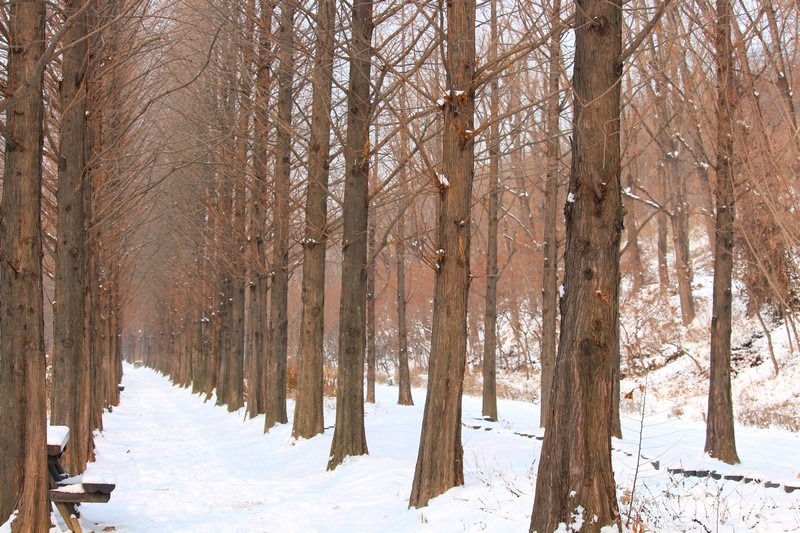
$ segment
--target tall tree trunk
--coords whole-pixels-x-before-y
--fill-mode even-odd
[[[292,86],[294,66],[294,19],[296,8],[294,0],[289,0],[281,4],[279,47],[277,135],[275,153],[275,174],[273,212],[273,252],[269,331],[269,345],[266,386],[267,395],[265,429],[288,422],[286,407],[286,373],[288,349],[288,297],[289,265],[290,191],[292,116]]]
[[[366,376],[367,387],[366,396],[367,403],[375,403],[376,357],[377,346],[376,345],[376,300],[375,293],[376,271],[376,234],[374,213],[371,209],[368,219],[368,254],[367,277],[367,315]]]
[[[269,97],[271,82],[270,72],[271,56],[271,30],[273,9],[267,0],[252,0],[252,16],[255,17],[256,3],[260,10],[258,26],[258,45],[255,57],[256,69],[254,119],[253,177],[251,194],[252,208],[252,235],[250,245],[250,250],[253,260],[251,269],[250,312],[251,349],[248,366],[248,413],[251,418],[266,413],[266,390],[264,381],[265,367],[268,346],[267,341],[268,317],[267,313],[268,285],[265,269],[266,250],[265,237],[266,224],[265,217],[265,206],[267,199],[267,180],[268,164],[267,160],[269,125]]]
[[[448,74],[447,91],[442,108],[444,120],[442,159],[443,168],[439,180],[439,211],[434,304],[428,386],[417,460],[409,503],[410,507],[423,507],[432,498],[455,486],[463,484],[463,450],[461,440],[461,415],[463,382],[466,360],[467,310],[470,275],[470,212],[474,171],[474,152],[475,72],[476,67],[475,36],[476,0],[454,0],[447,3],[447,51],[445,67]]]
[[[662,294],[666,294],[669,287],[668,242],[669,216],[667,209],[671,192],[671,171],[676,170],[669,164],[672,157],[672,148],[670,142],[668,129],[672,120],[672,113],[667,98],[668,81],[660,74],[666,67],[662,58],[666,52],[660,49],[656,44],[655,35],[650,35],[650,41],[659,74],[655,79],[655,88],[652,93],[655,100],[656,118],[656,127],[655,140],[661,153],[656,163],[657,186],[656,191],[658,204],[662,207],[656,215],[657,249],[659,284],[659,288]]]
[[[562,69],[561,46],[563,27],[560,19],[561,11],[561,0],[553,0],[552,4],[551,23],[553,27],[549,43],[548,86],[549,99],[546,105],[546,136],[547,174],[546,178],[544,208],[542,315],[541,354],[541,393],[540,426],[545,427],[550,409],[550,401],[556,355],[556,345],[558,321],[558,257],[557,210],[561,160],[560,139],[561,92],[560,79]]]
[[[514,80],[511,84],[509,91],[509,108],[514,110],[513,123],[511,131],[510,163],[513,177],[517,191],[515,202],[519,203],[521,212],[520,216],[522,221],[521,225],[525,235],[523,242],[526,247],[532,245],[535,226],[530,206],[531,196],[528,192],[527,175],[523,166],[524,145],[523,138],[523,113],[521,95],[521,88],[525,83],[520,74],[523,67],[516,63],[513,69]],[[527,351],[526,343],[523,339],[521,308],[533,313],[537,305],[537,298],[535,294],[529,294],[536,291],[524,291],[523,295],[515,293],[508,298],[508,307],[515,348],[520,353]],[[514,242],[508,241],[509,255],[513,252],[518,243],[515,238]],[[522,279],[530,279],[529,274],[532,270],[529,266],[523,269]],[[521,361],[528,373],[528,357]],[[553,360],[555,356],[553,347]]]
[[[57,201],[58,205],[57,244],[55,266],[55,303],[53,307],[53,323],[54,347],[52,360],[53,378],[50,401],[50,424],[69,426],[71,433],[71,444],[62,458],[62,463],[67,471],[75,474],[83,472],[88,461],[92,430],[89,426],[88,410],[89,374],[89,354],[84,347],[84,311],[86,279],[86,234],[84,212],[84,190],[86,143],[86,80],[88,53],[86,17],[79,17],[65,35],[65,42],[74,44],[64,53],[60,90],[61,122],[59,132],[58,175]],[[64,16],[72,17],[81,7],[81,0],[66,3]]]
[[[571,526],[575,521],[576,508],[583,508],[583,531],[598,532],[605,526],[621,527],[611,460],[611,440],[613,421],[613,385],[618,346],[619,306],[619,247],[623,223],[620,180],[620,94],[622,27],[621,1],[580,0],[576,7],[574,77],[574,125],[570,192],[565,212],[567,235],[565,255],[565,294],[562,300],[561,332],[547,425],[539,465],[530,531],[553,532],[561,521]]]
[[[413,397],[411,391],[411,380],[408,347],[408,331],[406,281],[405,256],[406,242],[406,212],[411,202],[408,189],[409,139],[408,124],[402,124],[399,133],[399,149],[397,153],[399,164],[399,175],[400,199],[398,203],[397,222],[395,228],[396,291],[398,338],[397,380],[398,384],[398,405],[414,405]],[[401,114],[408,113],[406,87],[400,89],[399,104]],[[403,33],[402,46],[406,47],[406,37]]]
[[[231,277],[230,325],[229,333],[230,337],[228,374],[227,395],[224,402],[229,412],[234,412],[244,406],[244,394],[243,390],[244,372],[245,331],[244,326],[245,294],[244,273],[240,271]],[[244,227],[241,214],[235,214],[233,219],[242,224],[238,228]],[[237,188],[240,195],[244,184],[239,184]],[[237,246],[237,250],[243,249],[244,243],[240,240],[240,246]],[[235,210],[239,211],[244,208],[238,207]],[[240,197],[237,202],[241,202]]]
[[[250,351],[247,366],[248,378],[247,401],[247,412],[249,417],[253,418],[265,412],[265,386],[264,381],[266,350],[266,326],[267,316],[266,312],[267,286],[267,280],[262,272],[252,274],[251,281],[249,304],[250,332],[251,338]],[[251,240],[252,248],[259,254],[264,254],[263,241],[263,235],[259,234]],[[253,241],[261,239],[261,243],[256,245]]]
[[[398,354],[398,366],[397,370],[398,390],[398,405],[414,405],[411,389],[408,348],[407,306],[405,277],[405,207],[401,205],[395,230],[396,234],[395,250],[397,285]],[[406,203],[407,185],[407,137],[404,128],[401,132],[402,146],[400,177],[401,197]]]
[[[657,189],[658,201],[662,208],[656,216],[657,242],[658,273],[659,277],[659,287],[662,294],[666,293],[669,287],[668,244],[668,217],[665,211],[668,194],[668,179],[664,165],[659,163],[657,171],[657,176],[658,184]]]
[[[675,258],[676,279],[677,279],[682,322],[684,326],[688,326],[695,319],[695,310],[692,289],[693,273],[690,252],[689,229],[689,205],[686,199],[686,187],[685,180],[676,173],[673,173],[674,189],[672,199],[672,215],[671,219],[673,238],[673,247]],[[674,167],[676,162],[673,161],[669,166]]]
[[[104,151],[108,128],[114,128],[116,115],[100,105],[101,94],[107,90],[103,85],[99,65],[93,61],[88,66],[90,70],[86,80],[87,86],[86,152],[85,159],[87,166],[83,188],[83,207],[88,229],[85,269],[86,277],[86,292],[84,298],[84,350],[89,356],[88,380],[92,385],[89,394],[88,408],[89,428],[100,428],[102,424],[101,396],[99,387],[93,386],[97,383],[101,354],[99,347],[100,323],[102,312],[100,306],[101,282],[101,225],[98,221],[100,191],[106,187],[108,167],[100,164],[100,156]],[[99,46],[93,39],[90,43],[90,57]],[[90,26],[94,27],[97,20],[96,12],[90,11],[91,21]],[[117,102],[118,92],[112,89],[110,96],[112,102]],[[93,447],[86,452],[93,455]],[[112,3],[112,11],[116,4]]]
[[[310,438],[323,432],[324,334],[325,255],[327,242],[327,209],[330,151],[331,105],[335,27],[335,0],[321,0],[318,6],[316,30],[317,39],[314,64],[311,137],[309,143],[309,173],[306,202],[306,227],[303,242],[303,265],[301,327],[299,358],[298,390],[293,423],[293,437]]]
[[[499,172],[500,157],[499,144],[500,140],[499,125],[499,82],[496,77],[490,81],[490,124],[488,144],[489,160],[488,223],[487,234],[486,277],[486,287],[484,311],[484,336],[482,378],[482,416],[497,421],[496,355],[497,351],[497,318],[498,252],[499,198],[500,191]],[[497,55],[499,46],[497,24],[497,0],[490,0],[490,61],[494,61]]]
[[[86,271],[87,275],[87,294],[84,305],[85,334],[84,339],[84,350],[88,353],[89,363],[89,383],[96,383],[99,364],[99,356],[98,345],[100,314],[100,252],[98,244],[99,240],[97,233],[98,224],[94,215],[96,201],[95,186],[102,183],[104,179],[103,171],[93,167],[90,171],[90,178],[85,185],[84,208],[87,219],[91,220],[91,231],[87,251]],[[99,396],[97,388],[90,388],[89,408],[89,425],[93,428],[98,428],[102,422],[102,413],[98,406]],[[97,119],[89,129],[93,137],[92,142],[92,153],[100,153],[101,145],[102,119]]]
[[[710,351],[710,379],[705,449],[709,455],[730,464],[739,463],[735,445],[734,424],[730,377],[732,298],[733,243],[735,218],[734,167],[734,115],[737,105],[737,98],[733,75],[734,64],[731,37],[731,26],[734,22],[730,0],[717,0],[716,54],[717,58],[718,101],[716,217],[716,233],[714,253],[714,273]]]
[[[215,334],[217,330],[216,301],[218,288],[218,284],[211,261],[199,261],[197,264],[198,278],[209,280],[202,285],[202,313],[199,326],[200,330],[201,344],[198,355],[199,360],[194,371],[194,379],[199,383],[193,388],[195,393],[203,393],[208,399],[215,385],[215,368],[216,338]],[[215,235],[216,219],[213,215],[216,196],[214,188],[214,181],[209,170],[203,178],[202,194],[203,216],[203,234],[206,236],[198,246],[199,250],[199,256],[205,258],[214,258],[216,252],[208,236]]]
[[[689,253],[688,220],[688,205],[685,199],[686,195],[685,179],[680,175],[678,156],[680,148],[680,140],[669,131],[675,129],[675,111],[668,101],[667,92],[669,85],[668,74],[670,67],[665,59],[666,52],[653,46],[658,72],[654,94],[657,113],[657,125],[656,140],[661,153],[658,172],[660,201],[663,207],[657,216],[669,220],[672,230],[675,276],[677,283],[683,324],[688,325],[694,320],[695,314],[691,285],[692,279],[691,259]],[[660,227],[663,220],[659,219],[659,258],[664,253],[664,262],[659,264],[659,268],[667,268],[666,255],[667,238],[666,226]],[[660,272],[660,282],[668,284],[668,272]],[[659,42],[663,42],[665,37],[659,33]],[[668,205],[671,213],[664,212]],[[662,291],[666,288],[666,284],[661,286]]]
[[[370,96],[371,43],[374,26],[372,18],[372,0],[355,0],[352,9],[352,34],[349,51],[350,65],[348,96],[347,134],[344,148],[345,154],[344,219],[338,357],[338,370],[335,429],[327,468],[332,471],[348,456],[368,454],[364,423],[364,362],[366,346],[367,252],[369,169],[369,127],[372,108]]]
[[[247,303],[247,269],[244,265],[244,254],[247,245],[244,230],[246,222],[246,214],[247,202],[245,193],[247,180],[248,162],[248,138],[251,98],[250,89],[241,85],[237,90],[238,107],[236,111],[236,123],[233,142],[233,154],[235,167],[233,192],[232,233],[234,237],[232,255],[233,260],[232,271],[231,315],[230,320],[231,345],[228,396],[225,403],[229,412],[237,411],[244,406],[244,375],[246,335],[245,324],[245,310]],[[250,70],[246,58],[237,65],[242,79],[250,75]],[[246,24],[244,33],[251,33],[252,26]],[[245,36],[246,43],[252,41],[252,37]]]
[[[216,382],[216,405],[224,406],[229,395],[233,360],[233,322],[234,262],[238,252],[235,248],[234,207],[235,186],[233,173],[226,163],[233,160],[235,152],[234,140],[236,108],[234,80],[221,80],[216,101],[220,128],[227,133],[215,154],[217,169],[215,177],[218,191],[218,215],[220,219],[217,228],[221,235],[221,244],[220,257],[227,255],[227,260],[222,268],[220,298],[218,313],[220,320],[218,342],[219,349],[218,370]],[[221,54],[227,64],[234,64],[236,55],[234,49],[232,34],[226,33],[221,48]]]
[[[224,406],[229,395],[232,358],[232,313],[233,293],[234,287],[232,278],[230,273],[226,273],[222,283],[221,300],[218,312],[220,319],[220,325],[218,345],[219,345],[219,370],[216,382],[216,405],[220,406]],[[231,211],[226,210],[227,214]]]
[[[633,280],[631,292],[635,294],[639,292],[643,285],[644,281],[644,268],[638,239],[637,200],[631,200],[626,204],[627,212],[625,216],[625,224],[627,241],[624,248],[629,251],[630,259],[629,263]],[[634,177],[635,169],[627,174],[625,187],[634,194],[636,194],[636,181]]]
[[[43,120],[42,73],[35,68],[44,50],[45,2],[23,0],[9,5],[8,38],[7,91],[19,99],[6,111],[2,212],[0,220],[0,329],[0,451],[0,523],[4,523],[16,509],[18,513],[12,525],[12,532],[48,531],[50,526],[45,447],[47,421],[42,280],[42,236],[40,215],[42,170],[42,124]]]

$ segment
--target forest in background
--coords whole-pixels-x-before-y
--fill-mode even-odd
[[[250,416],[267,413],[265,429],[286,421],[286,394],[309,406],[295,411],[295,434],[307,437],[322,431],[322,391],[351,390],[336,413],[363,413],[363,372],[368,402],[375,379],[393,379],[407,392],[413,375],[428,375],[434,332],[459,323],[436,311],[436,279],[461,256],[461,287],[440,305],[463,299],[465,335],[444,335],[437,346],[459,343],[444,368],[455,367],[459,395],[465,362],[480,377],[490,418],[497,371],[541,374],[543,413],[547,408],[556,356],[559,301],[570,286],[564,279],[567,232],[561,210],[582,203],[569,179],[575,168],[577,30],[595,25],[580,19],[596,5],[496,0],[480,3],[283,1],[111,2],[69,2],[56,6],[21,1],[37,9],[41,49],[13,45],[20,14],[5,10],[3,224],[10,228],[12,210],[41,212],[41,279],[52,375],[49,391],[51,418],[80,428],[67,461],[78,472],[92,456],[91,427],[102,427],[102,409],[117,403],[122,356],[147,363],[236,411],[246,402]],[[677,293],[682,326],[695,321],[693,274],[700,249],[715,250],[720,212],[731,215],[733,276],[746,296],[747,313],[763,324],[782,320],[796,343],[796,178],[800,154],[792,71],[798,60],[798,5],[770,2],[667,2],[651,5],[635,1],[617,5],[620,65],[610,86],[619,91],[618,116],[593,129],[619,138],[618,160],[611,172],[624,207],[619,256],[624,299],[656,307]],[[22,137],[10,118],[40,79],[42,102],[39,133],[40,208],[26,208],[9,185]],[[644,346],[639,336],[616,338],[616,353],[628,366],[673,342],[683,331],[642,320],[636,326],[649,332]],[[329,468],[348,455],[367,452],[357,421]],[[7,352],[21,345],[10,312],[0,324]],[[465,81],[453,67],[459,60],[473,69]],[[597,290],[594,299],[615,306],[618,299]],[[446,217],[453,217],[458,233],[444,235]],[[467,203],[443,209],[456,193]],[[609,181],[595,183],[598,199]],[[474,160],[456,156],[468,146]]]
[[[191,334],[182,324],[217,315],[206,273],[221,270],[220,261],[231,255],[243,271],[271,273],[271,256],[252,258],[249,213],[254,119],[256,58],[247,55],[256,37],[243,35],[251,18],[243,7],[229,35],[228,58],[222,52],[222,22],[194,26],[181,41],[195,53],[194,61],[182,50],[169,63],[175,76],[185,69],[187,79],[203,69],[198,81],[155,104],[162,110],[150,126],[159,130],[143,137],[162,149],[143,153],[160,155],[164,162],[153,167],[154,195],[140,205],[147,223],[138,226],[136,235],[141,266],[133,269],[137,290],[126,299],[127,342],[163,339],[171,332]],[[714,10],[710,4],[674,4],[638,50],[624,72],[622,117],[625,236],[622,249],[622,275],[635,295],[641,287],[657,284],[663,294],[681,293],[683,324],[691,323],[692,242],[714,248],[713,206],[716,110],[713,39]],[[490,189],[497,191],[498,320],[509,324],[514,336],[498,355],[525,354],[515,364],[534,364],[540,350],[547,157],[546,105],[548,101],[547,38],[551,34],[550,7],[524,2],[499,6],[497,67],[490,62],[488,4],[479,13],[477,42],[487,78],[497,80],[498,108],[492,115],[488,82],[477,94],[476,168],[472,213],[473,255],[470,300],[470,356],[474,363],[481,361],[486,287]],[[408,344],[413,366],[426,367],[437,243],[435,237],[441,126],[437,102],[445,94],[436,22],[417,4],[376,13],[375,62],[371,89],[375,103],[371,130],[370,209],[374,240],[369,262],[374,276],[375,337],[379,368],[392,375],[398,348],[398,261],[403,261]],[[737,278],[747,285],[748,313],[783,317],[794,299],[794,180],[798,151],[791,77],[796,37],[794,7],[741,5],[736,50],[739,103],[737,133],[743,149],[737,154]],[[304,214],[311,117],[313,31],[309,14],[296,20],[293,89],[289,254],[289,353],[296,353],[299,342]],[[332,106],[333,126],[326,284],[326,324],[337,324],[340,286],[344,123],[345,51],[337,47]],[[569,145],[571,41],[564,38],[561,75],[559,145],[559,212],[565,203]],[[220,202],[219,186],[229,180],[245,191],[231,213],[245,217],[238,223]],[[498,186],[490,187],[489,129],[498,124]],[[630,7],[626,30],[632,35],[650,20],[655,8]],[[326,358],[335,365],[337,327],[325,329]],[[272,232],[272,197],[265,202],[267,246]],[[230,225],[231,243],[211,229]],[[241,161],[232,145],[224,156],[222,142],[240,143]],[[233,99],[228,118],[220,108],[223,98]],[[557,229],[558,255],[563,255],[563,228]],[[276,114],[274,97],[267,112]],[[275,150],[266,150],[269,166]]]

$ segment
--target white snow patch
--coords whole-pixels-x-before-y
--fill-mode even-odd
[[[0,533],[12,533],[12,525],[19,513],[19,512],[16,508],[9,518],[4,524],[0,525]]]

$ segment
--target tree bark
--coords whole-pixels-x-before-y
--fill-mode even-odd
[[[344,150],[345,154],[344,217],[338,357],[338,372],[335,429],[327,468],[332,471],[349,456],[368,454],[364,423],[364,362],[366,346],[367,252],[369,170],[369,128],[372,109],[370,93],[371,43],[374,26],[371,0],[355,0],[352,9],[352,33],[349,52],[350,64],[348,95],[347,133]]]
[[[271,49],[271,32],[273,9],[268,1],[259,0],[260,17],[258,23],[258,45],[255,57],[256,69],[256,84],[254,119],[252,198],[252,235],[250,245],[253,262],[251,269],[250,308],[250,325],[252,346],[248,367],[248,413],[251,418],[266,413],[266,390],[264,380],[268,345],[267,341],[268,319],[267,311],[268,293],[268,282],[265,265],[266,253],[265,232],[266,228],[265,207],[267,200],[267,178],[268,166],[267,159],[269,127],[269,105],[271,80],[270,69],[272,56]]]
[[[306,227],[303,242],[303,266],[301,328],[299,355],[299,383],[293,425],[293,437],[298,438],[310,438],[323,432],[324,330],[325,257],[327,241],[327,208],[330,152],[331,104],[335,26],[335,0],[321,0],[318,6],[316,32],[317,37],[313,86],[311,135],[309,145],[309,175],[306,202]]]
[[[224,79],[219,82],[220,86],[216,98],[219,127],[228,133],[223,139],[215,155],[217,167],[215,177],[218,190],[218,220],[217,228],[221,235],[221,248],[218,258],[228,260],[223,263],[219,306],[218,311],[220,322],[218,341],[219,348],[218,371],[216,382],[216,405],[221,406],[226,405],[231,393],[232,378],[235,361],[233,332],[234,328],[234,315],[233,310],[237,254],[234,222],[235,198],[235,172],[228,163],[235,159],[236,105],[236,93],[237,87],[235,79]],[[230,65],[236,65],[236,53],[232,35],[225,33],[220,53],[223,60]],[[167,313],[162,317],[166,321]],[[229,19],[228,24],[234,23]]]
[[[398,354],[398,367],[397,371],[398,387],[398,405],[414,405],[411,389],[411,383],[409,363],[408,346],[407,309],[405,274],[405,221],[404,206],[400,206],[401,211],[398,216],[395,232],[396,236],[395,250],[397,285]],[[402,148],[400,177],[401,197],[405,199],[407,192],[407,177],[406,136],[401,129]]]
[[[673,238],[673,248],[675,259],[676,278],[677,280],[682,322],[684,326],[688,326],[695,319],[695,310],[692,290],[693,272],[690,251],[689,228],[689,205],[686,199],[686,186],[683,179],[676,171],[673,174],[674,190],[671,203],[673,212],[671,217]],[[668,167],[674,167],[674,160]]]
[[[232,262],[232,294],[230,323],[231,342],[230,367],[227,406],[229,412],[237,411],[244,406],[244,375],[246,335],[245,324],[245,310],[247,303],[247,269],[244,262],[247,245],[245,238],[246,210],[247,206],[246,193],[246,179],[248,164],[248,133],[249,127],[251,92],[247,85],[240,82],[237,92],[238,107],[236,111],[236,121],[233,144],[234,170],[231,174],[234,179],[233,193],[232,232],[233,237]],[[244,79],[251,73],[246,61],[239,60],[236,65],[240,78]],[[250,32],[250,27],[246,26],[245,33]]]
[[[633,294],[637,294],[641,289],[644,283],[644,268],[638,238],[639,231],[637,225],[638,224],[637,215],[638,208],[636,200],[631,200],[626,205],[625,223],[627,240],[625,246],[626,251],[628,251],[630,258],[629,264],[633,281],[631,291]],[[636,182],[633,172],[628,172],[625,187],[636,195]]]
[[[455,486],[463,484],[463,450],[461,440],[461,416],[463,381],[466,361],[467,309],[470,274],[470,213],[474,172],[475,71],[476,67],[475,38],[476,0],[454,0],[447,3],[446,60],[447,90],[442,107],[444,122],[442,157],[442,172],[439,176],[439,211],[434,304],[428,386],[417,460],[409,503],[410,507],[425,507],[430,499]]]
[[[278,106],[273,213],[274,221],[272,275],[269,330],[269,348],[266,385],[267,396],[265,431],[276,425],[288,422],[286,407],[286,373],[288,349],[288,306],[290,200],[291,142],[292,128],[291,123],[293,98],[292,87],[294,64],[294,19],[296,8],[293,0],[281,3],[279,47],[279,63],[277,76],[278,88]]]
[[[239,270],[236,277],[232,277],[230,311],[230,347],[227,390],[228,394],[225,403],[229,412],[234,412],[244,406],[244,393],[243,389],[244,377],[244,360],[245,340],[244,317],[246,294],[244,282],[245,273]],[[238,227],[244,227],[242,215],[237,213],[235,217]],[[240,239],[236,250],[242,250],[245,244]],[[240,195],[244,186],[240,183],[237,188]],[[237,199],[237,203],[244,200]],[[240,212],[241,207],[235,209]]]
[[[12,525],[12,532],[48,531],[50,526],[45,447],[47,421],[42,280],[42,237],[40,213],[41,204],[43,116],[42,76],[35,73],[35,66],[44,52],[45,2],[23,0],[9,5],[8,37],[11,44],[8,50],[7,81],[9,93],[20,98],[7,109],[2,204],[2,217],[0,221],[0,326],[0,448],[0,523],[5,523],[14,511],[18,513]]]
[[[561,11],[561,0],[552,0],[551,24],[555,26],[549,41],[548,88],[549,99],[546,105],[546,128],[547,142],[546,146],[547,166],[544,207],[543,264],[541,359],[541,393],[540,426],[545,428],[550,408],[550,401],[556,355],[556,345],[558,322],[558,259],[557,210],[561,160],[560,139],[561,92],[560,79],[562,69],[561,40],[563,33],[560,17]]]
[[[716,52],[717,58],[718,101],[717,150],[716,227],[710,353],[710,379],[705,449],[709,455],[730,464],[739,463],[735,445],[734,424],[730,377],[732,301],[733,244],[735,219],[734,168],[734,115],[737,105],[736,89],[733,76],[734,63],[731,36],[731,26],[734,22],[730,0],[717,0]]]
[[[65,43],[75,43],[64,53],[60,91],[61,120],[59,132],[58,175],[57,202],[58,206],[57,243],[55,266],[55,303],[53,307],[53,332],[54,338],[52,364],[53,379],[51,393],[50,424],[70,427],[71,444],[62,458],[62,463],[67,471],[75,474],[83,472],[88,461],[92,437],[88,414],[89,368],[89,354],[84,343],[84,306],[86,295],[86,223],[84,215],[84,186],[86,175],[85,155],[87,151],[86,140],[86,80],[88,58],[87,27],[85,17],[78,17],[64,36]],[[81,1],[71,1],[65,5],[65,17],[73,17],[81,7]]]
[[[581,507],[584,520],[582,531],[597,532],[604,526],[621,527],[611,460],[611,440],[613,421],[613,387],[618,346],[619,306],[619,247],[623,222],[620,180],[620,94],[622,27],[621,1],[580,0],[576,8],[575,32],[573,144],[569,194],[565,211],[567,234],[565,257],[565,294],[562,299],[561,330],[549,413],[539,466],[530,531],[553,532],[560,523],[573,524]]]
[[[668,244],[668,217],[664,207],[662,208],[656,216],[657,240],[657,248],[659,287],[662,294],[666,293],[669,287]],[[659,162],[657,173],[658,184],[657,191],[659,205],[665,206],[668,195],[668,181],[664,165]]]
[[[500,161],[499,140],[499,82],[496,77],[490,81],[490,123],[488,143],[489,167],[489,182],[487,224],[486,285],[484,312],[484,337],[482,369],[482,417],[497,421],[497,389],[496,385],[497,349],[497,290],[499,273],[497,264],[498,258],[499,196],[500,192],[499,171]],[[490,61],[494,61],[498,53],[497,4],[496,0],[490,0]]]
[[[234,347],[234,312],[233,314],[235,284],[232,273],[228,271],[222,284],[223,288],[219,311],[221,324],[219,335],[219,372],[216,384],[216,405],[221,406],[226,405],[231,395],[235,362]],[[231,186],[226,193],[232,196]],[[229,244],[229,251],[233,246]],[[230,205],[232,206],[232,199]]]
[[[376,267],[376,235],[374,211],[370,210],[368,220],[368,254],[367,277],[367,334],[366,357],[366,381],[367,385],[366,396],[367,403],[375,403],[375,391],[377,347],[376,344],[376,302],[375,289]]]

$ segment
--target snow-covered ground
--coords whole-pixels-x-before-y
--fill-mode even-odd
[[[480,398],[464,397],[465,486],[450,490],[423,509],[408,509],[408,498],[416,457],[424,397],[423,390],[414,390],[415,407],[396,406],[397,389],[386,386],[377,387],[377,403],[366,407],[366,428],[370,455],[350,459],[333,472],[325,471],[333,430],[308,441],[293,441],[289,424],[263,433],[263,417],[245,421],[244,411],[233,413],[175,386],[152,370],[126,365],[121,405],[105,415],[103,434],[97,437],[97,461],[88,468],[113,471],[118,483],[109,503],[81,505],[86,530],[128,532],[248,532],[499,531],[528,531],[540,447],[537,404],[514,401],[499,401],[500,420],[494,423],[480,420]],[[614,442],[614,464],[623,519],[640,520],[647,531],[733,532],[738,531],[800,531],[800,488],[789,493],[786,488],[800,487],[800,435],[784,430],[736,426],[740,465],[728,466],[703,455],[704,423],[676,416],[670,411],[647,411],[645,415],[624,414],[624,440]],[[720,479],[668,473],[675,468],[716,472]],[[723,475],[739,475],[762,481],[726,480]],[[640,406],[643,392],[637,388],[631,401]],[[334,421],[332,401],[325,415],[329,425]]]

